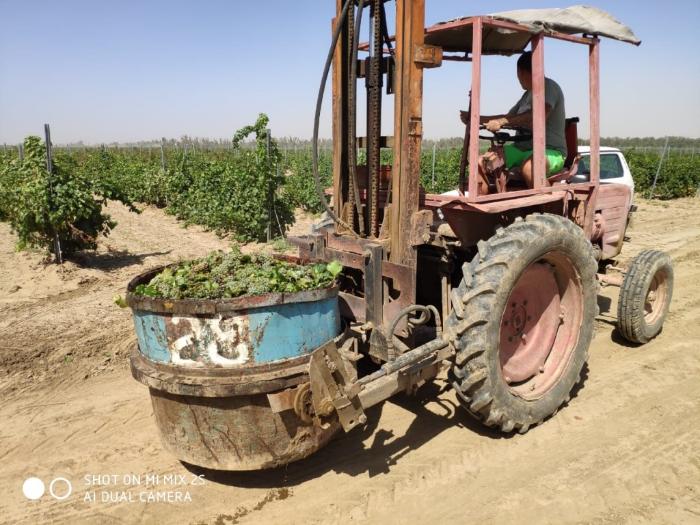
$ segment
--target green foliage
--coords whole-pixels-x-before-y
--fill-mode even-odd
[[[107,148],[55,150],[55,173],[50,186],[45,166],[45,154],[38,138],[27,139],[24,161],[19,161],[16,147],[0,151],[0,220],[10,222],[20,238],[19,246],[34,245],[50,247],[54,233],[58,233],[68,250],[93,247],[98,235],[108,233],[114,224],[100,210],[106,199],[145,203],[161,207],[188,224],[199,224],[221,233],[229,233],[240,241],[267,241],[268,224],[272,238],[282,235],[293,222],[293,209],[299,208],[316,213],[323,210],[312,175],[311,150],[308,143],[286,141],[289,148],[282,152],[275,141],[267,141],[268,118],[261,114],[255,123],[238,131],[227,148],[204,150],[200,142],[196,150],[170,143],[163,149],[164,163],[159,149]],[[624,150],[640,196],[667,199],[694,195],[700,186],[700,154],[672,152],[664,159],[653,197],[651,190],[660,155],[661,146],[654,154],[637,148]],[[421,159],[421,186],[431,194],[457,189],[462,139],[437,142],[433,176],[433,143],[425,141]],[[332,153],[327,142],[319,149],[319,172],[323,189],[332,185]],[[382,150],[381,164],[392,165],[392,151]],[[648,139],[628,139],[626,144],[645,144],[639,148],[647,148]],[[673,140],[669,143],[695,147],[693,140]],[[366,163],[364,151],[360,151],[357,164]]]
[[[278,253],[282,253],[286,251],[290,250],[294,248],[294,246],[288,242],[284,237],[280,237],[271,242],[270,245],[273,251]]]
[[[255,123],[238,131],[232,139],[231,148],[203,153],[192,148],[165,149],[163,164],[160,150],[106,150],[102,148],[83,156],[79,162],[81,170],[89,177],[97,178],[107,185],[120,187],[131,200],[162,207],[187,224],[198,224],[223,234],[230,233],[240,241],[267,241],[268,227],[272,238],[283,235],[293,220],[293,202],[285,188],[287,180],[278,146],[274,140],[268,141],[268,117],[262,113]],[[244,142],[250,135],[254,135],[252,143]]]
[[[343,268],[342,264],[340,262],[336,261],[331,261],[326,267],[329,273],[330,272],[333,277],[334,278],[335,278],[342,272]]]
[[[288,176],[287,180],[286,191],[292,206],[316,213],[323,211],[322,205],[319,200],[312,172],[312,164],[310,147],[302,151],[292,154],[287,153],[286,171]],[[446,149],[440,149],[436,151],[434,180],[432,165],[432,148],[424,148],[421,158],[421,184],[427,193],[440,193],[456,189],[458,184],[461,153],[461,148],[451,147]],[[332,152],[328,150],[319,150],[319,173],[323,189],[331,187],[332,183]],[[381,153],[381,164],[386,165],[392,165],[393,161],[392,150],[383,149]],[[357,160],[359,166],[366,163],[365,150],[361,150]]]
[[[660,153],[642,152],[633,149],[624,152],[634,179],[636,192],[642,196],[649,198],[669,199],[690,196],[694,196],[700,187],[700,156],[677,153],[670,153],[663,159],[659,173],[656,187],[652,196],[651,191],[660,160]]]
[[[92,154],[86,157],[80,165],[81,171],[89,178],[100,181],[109,188],[120,189],[132,202],[143,202],[162,207],[167,205],[166,183],[167,175],[157,159],[149,158],[136,154],[125,155],[101,148]]]
[[[324,288],[332,285],[343,267],[337,262],[304,266],[282,261],[263,254],[245,255],[240,250],[234,249],[229,253],[215,252],[203,258],[168,267],[157,275],[148,283],[137,286],[134,292],[138,295],[171,299],[209,299],[230,298],[271,293],[287,293]]]
[[[113,296],[113,303],[121,308],[125,308],[129,306],[128,305],[125,300],[121,295],[118,294]]]
[[[313,175],[311,150],[309,149],[287,157],[287,161],[285,165],[286,183],[285,193],[289,200],[291,206],[315,213],[323,212],[324,208],[319,198]],[[332,185],[332,152],[327,150],[319,150],[319,173],[322,189],[326,189]]]
[[[700,138],[693,138],[673,136],[669,137],[601,137],[600,142],[602,145],[624,149],[633,148],[637,149],[642,148],[657,148],[662,149],[667,143],[670,148],[677,148],[700,149]],[[578,143],[588,145],[590,141],[580,138]]]
[[[255,124],[239,130],[233,138],[233,152],[224,162],[217,159],[179,153],[165,175],[165,199],[168,211],[188,223],[200,224],[220,232],[231,232],[239,241],[265,241],[269,226],[272,237],[283,235],[293,220],[293,210],[284,192],[285,179],[279,167],[280,156],[276,143],[267,137],[268,116],[260,115]],[[254,148],[242,148],[242,140],[251,134],[255,134]]]
[[[75,160],[68,156],[59,154],[54,158],[52,175],[47,171],[45,147],[39,138],[31,136],[24,140],[24,160],[14,159],[3,165],[0,171],[0,219],[8,221],[18,237],[18,248],[22,249],[28,246],[41,247],[53,252],[55,236],[59,238],[63,254],[68,254],[83,249],[95,249],[98,235],[108,235],[116,223],[101,210],[107,199],[120,200],[136,211],[131,202],[118,186],[87,176],[78,169]]]
[[[433,180],[433,160],[432,149],[423,151],[421,158],[421,184],[428,193],[441,193],[457,189],[459,181],[459,171],[461,156],[461,147],[442,150],[437,150],[435,157],[435,166],[434,183]]]

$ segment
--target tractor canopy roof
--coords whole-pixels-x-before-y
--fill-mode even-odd
[[[602,36],[637,45],[641,43],[631,29],[620,22],[608,13],[597,8],[579,5],[565,8],[516,10],[492,14],[481,17],[484,22],[482,50],[482,54],[501,54],[508,55],[522,52],[527,46],[533,34],[553,34]],[[446,52],[471,52],[473,24],[475,17],[464,17],[436,24],[426,29],[425,43],[442,47]],[[489,20],[507,22],[499,27],[488,24]]]

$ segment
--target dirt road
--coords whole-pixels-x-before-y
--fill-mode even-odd
[[[182,523],[187,524],[288,523],[700,523],[700,198],[666,203],[642,203],[624,258],[650,247],[668,250],[675,263],[676,280],[672,311],[662,334],[648,345],[634,348],[623,343],[613,330],[616,289],[604,289],[586,380],[570,404],[552,419],[523,436],[506,437],[484,430],[460,411],[451,392],[440,381],[415,398],[401,397],[371,411],[367,428],[340,436],[315,456],[282,470],[244,475],[206,472],[186,467],[161,450],[146,389],[130,377],[126,355],[134,341],[129,311],[114,307],[111,297],[123,291],[129,278],[148,267],[226,247],[227,242],[197,228],[183,229],[172,218],[153,208],[136,217],[117,204],[109,207],[119,225],[98,253],[60,269],[42,264],[39,253],[15,253],[9,228],[0,223],[0,451],[0,523]],[[33,475],[45,481],[47,494],[37,501],[27,501],[22,492],[22,482]],[[72,494],[60,501],[48,495],[50,481],[60,476],[71,482]],[[68,485],[60,479],[53,486],[55,495],[65,496]]]

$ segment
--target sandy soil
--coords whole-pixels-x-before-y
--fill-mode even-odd
[[[15,253],[10,229],[0,223],[0,445],[0,523],[183,523],[187,524],[372,522],[577,523],[700,523],[700,199],[687,199],[666,203],[643,202],[623,258],[652,247],[667,250],[675,261],[676,282],[672,310],[662,335],[644,347],[630,347],[614,332],[615,288],[604,289],[586,382],[569,405],[545,424],[522,436],[506,437],[485,430],[462,413],[444,382],[429,386],[415,398],[399,397],[371,411],[367,428],[340,436],[315,456],[281,470],[248,474],[211,473],[188,468],[164,452],[159,444],[147,390],[129,376],[127,354],[134,341],[129,311],[113,306],[112,296],[123,292],[128,279],[147,268],[226,247],[228,242],[198,228],[184,229],[159,210],[147,209],[139,217],[112,203],[110,211],[120,224],[97,253],[59,267],[44,264],[39,253]],[[60,476],[72,481],[73,493],[60,502],[47,494],[36,502],[24,498],[21,483],[32,475],[48,482]],[[192,501],[165,503],[139,502],[139,495],[148,498],[151,490],[176,492]],[[130,486],[129,481],[160,475],[156,486]],[[53,491],[62,496],[67,485],[59,480]],[[84,499],[95,490],[96,502]]]

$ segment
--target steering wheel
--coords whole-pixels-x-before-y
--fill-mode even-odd
[[[516,127],[504,126],[500,129],[515,131],[515,134],[511,134],[505,131],[500,131],[496,132],[491,135],[479,135],[479,139],[488,140],[494,144],[503,145],[507,142],[519,142],[533,139],[531,131],[521,127]],[[480,129],[484,130],[486,129],[484,124],[480,125]]]

